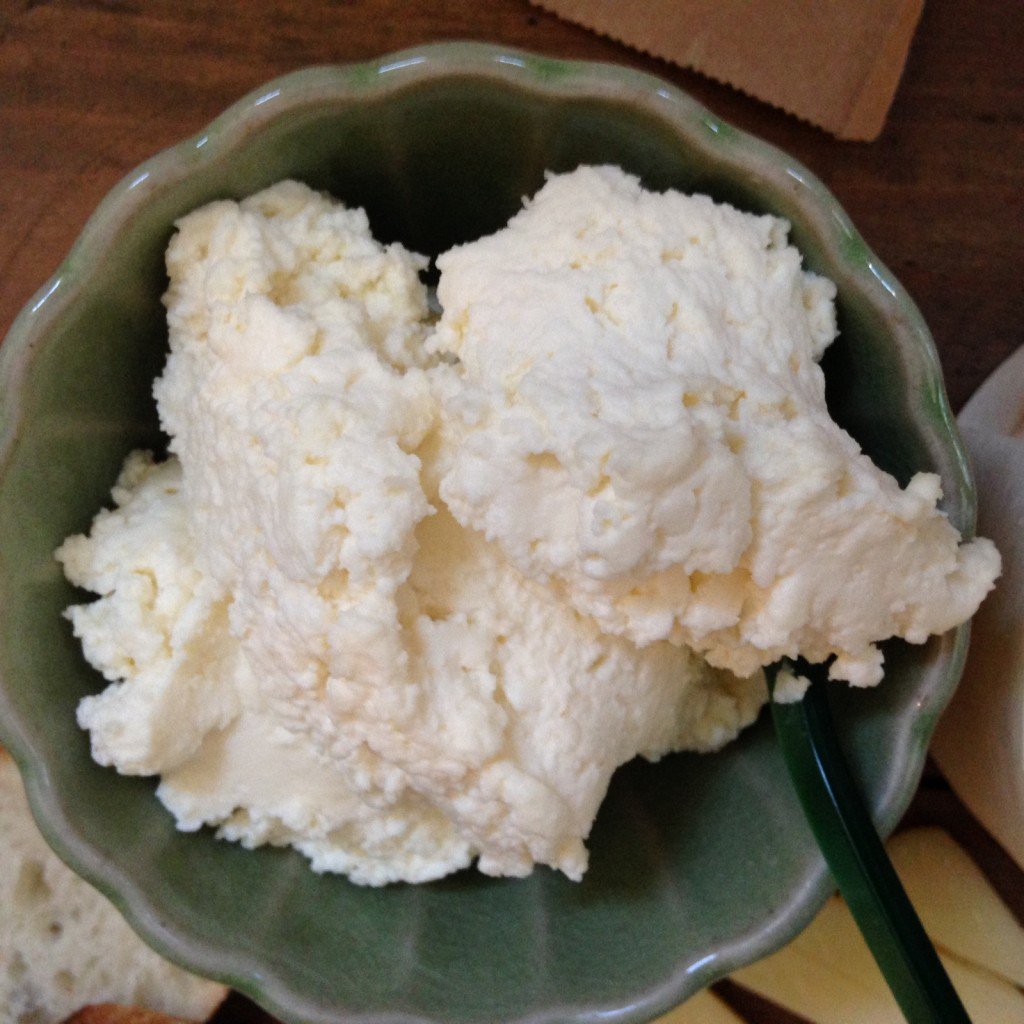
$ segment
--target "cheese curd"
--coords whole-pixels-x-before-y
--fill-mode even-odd
[[[112,683],[78,709],[98,761],[132,774],[161,774],[158,795],[185,830],[213,824],[223,837],[247,844],[292,844],[308,856],[315,870],[343,872],[363,884],[434,879],[473,861],[487,874],[523,875],[542,862],[579,879],[587,866],[585,840],[615,766],[639,754],[654,760],[672,749],[715,750],[753,720],[766,697],[763,679],[714,670],[690,650],[663,642],[643,646],[604,632],[551,587],[523,576],[495,544],[452,518],[436,491],[447,452],[440,397],[460,386],[457,369],[427,354],[428,321],[419,257],[372,241],[366,219],[295,183],[282,183],[241,203],[215,203],[183,219],[168,251],[170,356],[155,390],[172,457],[159,465],[143,452],[131,456],[114,491],[115,509],[99,514],[89,535],[70,538],[58,552],[70,580],[102,596],[69,612],[87,657]]]
[[[216,202],[183,218],[167,252],[170,358],[154,389],[171,456],[134,452],[89,534],[69,538],[57,553],[70,580],[101,595],[68,611],[87,658],[111,684],[78,707],[96,759],[125,773],[162,776],[157,795],[187,831],[209,825],[243,845],[295,845],[318,871],[341,871],[360,884],[431,880],[472,863],[491,875],[522,875],[545,863],[578,880],[588,864],[584,843],[615,767],[639,754],[653,760],[672,750],[716,751],[756,717],[767,696],[760,666],[783,655],[834,656],[832,674],[862,684],[880,678],[877,641],[896,634],[917,642],[970,616],[998,570],[998,556],[984,540],[964,545],[937,508],[938,479],[920,474],[904,490],[874,466],[828,417],[817,359],[835,334],[832,284],[804,271],[779,219],[750,216],[702,197],[644,193],[636,180],[613,168],[586,168],[551,180],[505,230],[440,257],[442,320],[430,323],[419,255],[374,241],[365,215],[290,181],[239,202]]]
[[[607,166],[552,178],[504,230],[440,256],[439,297],[444,313],[430,346],[458,358],[461,382],[444,404],[450,455],[439,492],[458,520],[495,540],[513,563],[533,579],[561,583],[575,607],[608,630],[643,644],[665,639],[692,647],[711,663],[745,675],[786,655],[831,662],[831,677],[871,686],[883,676],[878,641],[896,635],[918,644],[970,617],[998,573],[999,555],[986,539],[959,546],[959,535],[936,506],[941,495],[937,476],[918,473],[905,488],[875,466],[828,414],[819,357],[836,334],[833,284],[805,270],[780,218],[749,215],[701,196],[646,192],[635,178]]]

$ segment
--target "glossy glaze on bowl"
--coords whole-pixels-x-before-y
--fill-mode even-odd
[[[807,170],[775,150],[729,127],[666,82],[620,67],[555,61],[489,46],[459,43],[406,51],[364,64],[307,70],[277,80],[242,100],[198,136],[144,163],[107,196],[60,269],[18,318],[0,352],[0,737],[19,759],[38,824],[60,855],[113,899],[147,942],[188,968],[232,983],[289,1021],[583,1022],[647,1020],[709,982],[776,948],[808,922],[828,891],[824,868],[789,786],[766,719],[722,754],[629,765],[618,774],[592,834],[590,872],[578,886],[545,869],[526,880],[493,880],[469,871],[432,885],[361,889],[338,877],[319,877],[291,850],[244,851],[205,832],[181,835],[153,795],[154,781],[121,777],[94,764],[73,713],[79,698],[104,684],[86,665],[60,611],[77,596],[63,580],[51,552],[67,534],[84,528],[107,497],[124,455],[136,446],[162,447],[149,386],[165,355],[163,252],[177,217],[210,199],[243,196],[284,177],[297,177],[367,211],[376,236],[431,254],[501,226],[549,170],[567,170],[581,163],[616,163],[640,175],[647,187],[703,191],[750,211],[787,216],[809,266],[838,282],[841,337],[824,361],[833,413],[879,463],[905,481],[918,468],[940,472],[952,521],[967,534],[973,529],[973,491],[945,398],[934,347],[916,308],[854,230],[834,199]],[[917,648],[887,645],[888,680],[877,691],[836,693],[849,747],[884,833],[893,828],[916,787],[932,726],[958,680],[966,639],[965,628]]]

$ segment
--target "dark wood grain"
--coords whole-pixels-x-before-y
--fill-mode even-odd
[[[875,144],[841,143],[801,122],[707,80],[629,50],[531,7],[523,0],[442,0],[412,4],[391,0],[195,0],[0,0],[0,333],[58,264],[95,206],[116,181],[147,156],[194,133],[227,105],[268,78],[306,65],[368,58],[393,49],[446,38],[486,39],[560,56],[624,62],[662,75],[694,94],[726,119],[779,145],[810,166],[837,195],[861,231],[918,302],[936,338],[954,408],[1022,341],[1024,225],[1024,4],[1000,0],[971,3],[929,0],[887,128]],[[1024,916],[1024,877],[957,801],[934,770],[928,775],[907,820],[943,824],[977,857],[1019,916]],[[753,1021],[778,1024],[792,1019],[726,985],[722,994]],[[221,1024],[253,1023],[267,1019],[238,996],[217,1016]]]

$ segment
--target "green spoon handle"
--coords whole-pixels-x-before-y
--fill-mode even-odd
[[[838,887],[882,973],[909,1024],[970,1024],[970,1019],[895,872],[852,777],[835,734],[827,700],[823,668],[798,661],[791,669],[813,681],[802,700],[791,704],[771,703],[774,724],[788,772],[808,821]],[[772,692],[779,665],[766,670]]]

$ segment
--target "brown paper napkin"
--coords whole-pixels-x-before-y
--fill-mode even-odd
[[[535,5],[643,51],[722,81],[820,126],[842,139],[871,141],[880,133],[897,86],[925,0],[598,0],[531,0]]]

